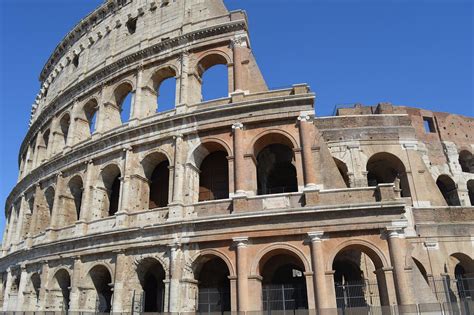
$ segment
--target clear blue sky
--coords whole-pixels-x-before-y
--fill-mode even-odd
[[[316,115],[330,115],[336,104],[354,103],[375,104],[382,101],[474,116],[473,83],[473,2],[466,0],[292,0],[226,0],[229,9],[245,9],[249,17],[252,46],[262,71],[270,87],[279,87],[308,82],[317,94]],[[39,89],[38,77],[44,63],[63,36],[83,17],[103,1],[95,0],[0,0],[0,117],[1,121],[0,170],[0,227],[3,232],[5,199],[16,182],[18,149],[26,132],[32,102]]]

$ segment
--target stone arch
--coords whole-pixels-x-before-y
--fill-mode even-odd
[[[67,142],[70,128],[71,120],[71,116],[70,112],[67,111],[60,116],[59,121],[59,131],[61,136],[60,139],[60,145],[57,150],[61,151],[68,143]]]
[[[200,252],[193,262],[192,265],[194,280],[198,282],[195,288],[193,289],[197,291],[198,300],[198,305],[197,312],[225,312],[231,310],[231,294],[230,275],[234,272],[230,268],[229,261],[225,255],[214,250],[208,251],[205,250]]]
[[[211,137],[204,139],[194,147],[188,157],[188,163],[192,165],[197,168],[199,168],[202,162],[206,156],[210,153],[220,150],[226,151],[228,157],[232,155],[232,151],[228,143],[223,140],[218,138]]]
[[[121,124],[127,122],[131,118],[131,114],[134,101],[134,94],[135,92],[134,83],[129,80],[123,80],[116,85],[113,91],[112,103],[116,106],[116,110],[118,110],[120,115],[119,116]],[[130,103],[125,105],[124,101],[130,96]],[[121,114],[125,111],[126,115]],[[128,117],[125,116],[128,115]]]
[[[79,108],[75,121],[75,134],[77,138],[78,142],[88,139],[94,132],[97,126],[97,117],[99,109],[99,100],[95,97],[91,97],[84,102]]]
[[[63,206],[65,213],[64,223],[72,224],[81,218],[81,211],[83,198],[84,182],[83,178],[80,174],[76,174],[69,179],[67,186],[67,196],[71,199],[68,199],[69,201],[64,202]]]
[[[54,272],[49,282],[51,284],[49,289],[50,293],[49,304],[57,307],[57,310],[69,310],[70,304],[70,296],[71,276],[71,272],[67,269],[63,267],[58,267]]]
[[[267,258],[262,263],[266,263],[271,256],[265,256],[270,253],[275,254],[281,253],[285,253],[298,258],[302,263],[304,267],[304,271],[307,272],[312,271],[311,265],[305,255],[300,249],[293,245],[285,243],[276,243],[269,245],[262,249],[256,254],[251,266],[250,275],[259,275],[259,269],[262,262],[262,259]]]
[[[122,172],[119,166],[115,163],[110,163],[101,169],[100,176],[101,181],[99,187],[102,187],[104,193],[104,202],[102,205],[102,217],[113,215],[118,211],[120,197],[121,183],[121,176]]]
[[[198,101],[203,101],[204,99],[203,92],[206,88],[206,81],[204,77],[205,73],[212,68],[220,65],[225,66],[227,71],[225,80],[227,83],[225,97],[227,97],[232,90],[231,84],[232,70],[230,66],[232,64],[230,58],[224,52],[216,50],[206,51],[206,53],[200,57],[196,64],[196,70],[198,85],[199,89],[199,97]]]
[[[356,240],[349,240],[338,245],[332,252],[327,262],[327,267],[335,273],[333,277],[336,302],[338,308],[362,307],[372,305],[388,305],[390,304],[386,278],[385,277],[384,269],[388,267],[386,258],[381,251],[374,245],[367,241],[355,239]],[[368,271],[371,268],[376,275],[376,285],[379,294],[377,296],[381,300],[374,303],[373,299],[368,299],[364,292],[368,292],[367,283],[371,275]],[[348,285],[351,289],[353,296],[349,300],[345,297],[344,293]],[[369,258],[370,262],[367,262],[363,259],[363,254]],[[370,268],[362,268],[362,265],[370,266],[370,263],[374,265]],[[363,270],[367,269],[367,273]]]
[[[469,150],[463,149],[459,152],[459,156],[458,160],[462,170],[462,172],[473,173],[474,173],[474,159],[473,155]]]
[[[332,270],[332,265],[337,254],[342,251],[346,249],[355,248],[360,250],[363,252],[373,261],[376,268],[384,268],[389,267],[388,260],[380,249],[372,243],[362,239],[352,239],[341,243],[337,246],[333,250],[328,259],[326,265],[327,271]]]
[[[271,129],[262,132],[257,135],[250,141],[250,145],[247,148],[247,152],[255,157],[256,157],[261,150],[266,146],[273,143],[277,143],[286,145],[294,150],[299,147],[297,140],[291,134],[286,131],[277,129]]]
[[[36,301],[36,304],[39,304],[40,296],[40,291],[42,287],[41,277],[39,273],[35,272],[30,277],[31,293],[35,294],[33,296]]]
[[[443,174],[437,177],[436,183],[446,202],[448,206],[459,206],[461,205],[459,197],[457,190],[457,185],[454,181],[449,175]]]
[[[98,312],[110,312],[112,305],[111,306],[112,294],[112,289],[114,281],[110,267],[106,264],[102,263],[95,264],[88,270],[87,275],[88,282],[91,284],[95,291],[93,300],[98,307]]]
[[[294,192],[298,191],[298,176],[298,169],[296,163],[295,149],[297,148],[296,140],[292,139],[291,135],[281,131],[268,131],[261,134],[253,143],[252,150],[256,163],[257,194],[262,195],[269,194]]]
[[[136,263],[136,273],[140,284],[143,291],[142,296],[142,300],[144,303],[143,307],[145,312],[164,312],[165,294],[165,280],[169,278],[162,262],[154,257],[145,257]]]
[[[411,195],[406,169],[404,163],[394,154],[387,152],[379,152],[372,155],[368,160],[366,166],[368,186],[375,186],[381,183],[395,183],[395,189],[400,189],[402,197],[410,197]]]
[[[148,154],[142,159],[141,163],[145,177],[148,181],[148,183],[141,182],[136,184],[139,185],[143,184],[141,191],[145,193],[148,204],[146,208],[152,209],[153,208],[165,207],[169,204],[170,186],[170,171],[169,173],[170,161],[168,156],[163,150],[157,150]]]
[[[196,254],[192,257],[191,262],[191,264],[189,269],[192,270],[193,275],[194,277],[196,272],[199,268],[199,264],[202,264],[202,261],[199,261],[205,257],[212,257],[214,256],[219,258],[223,260],[226,264],[229,271],[231,277],[236,276],[236,273],[234,265],[229,257],[220,251],[215,249],[212,249],[208,248],[210,249],[205,249],[198,251],[200,252]]]
[[[446,261],[445,266],[445,272],[446,272],[451,275],[455,275],[455,268],[456,264],[462,264],[465,269],[466,272],[472,276],[470,277],[474,277],[474,260],[467,254],[460,252],[454,252],[449,255]]]

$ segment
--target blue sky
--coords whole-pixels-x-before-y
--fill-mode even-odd
[[[289,86],[295,83],[308,83],[317,94],[316,111],[318,116],[331,115],[336,104],[391,102],[398,105],[405,105],[474,116],[473,69],[474,6],[472,1],[466,0],[275,0],[226,0],[228,9],[245,9],[249,17],[252,47],[268,85],[274,88]],[[14,185],[18,174],[17,155],[22,140],[27,130],[31,105],[39,89],[38,77],[44,63],[63,36],[82,18],[102,2],[98,0],[0,0],[0,205],[2,212],[6,197]],[[0,227],[3,232],[4,214],[0,218]],[[213,74],[209,74],[209,81],[214,82]]]

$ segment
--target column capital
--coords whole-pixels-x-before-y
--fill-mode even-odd
[[[239,122],[235,122],[237,123],[232,124],[232,130],[241,129],[243,129],[243,124]]]
[[[390,225],[392,226],[387,226],[384,231],[384,232],[389,239],[394,238],[403,238],[405,234],[404,231],[406,227],[407,226]]]
[[[314,116],[312,112],[301,112],[297,119],[298,121],[303,122],[308,122],[312,121],[313,117]]]
[[[316,231],[312,232],[309,232],[307,233],[308,237],[311,242],[321,242],[323,239],[324,231]]]
[[[243,34],[238,34],[240,35],[236,35],[232,40],[231,38],[231,46],[232,48],[237,47],[248,47],[248,40],[247,35]]]
[[[173,140],[182,139],[183,137],[183,135],[181,134],[174,134],[173,136]]]
[[[177,251],[181,246],[181,243],[177,240],[173,241],[172,243],[168,244],[169,249],[173,252]]]
[[[235,247],[239,248],[240,247],[247,247],[248,243],[248,237],[236,237],[232,238]]]

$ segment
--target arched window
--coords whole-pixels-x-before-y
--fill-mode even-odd
[[[54,200],[55,192],[54,188],[50,186],[50,187],[47,188],[44,194],[45,196],[45,201],[46,201],[49,212],[50,217],[51,217],[54,205]]]
[[[38,273],[34,273],[31,277],[31,281],[33,292],[35,295],[36,301],[39,301],[40,297],[41,281],[40,275]]]
[[[153,89],[157,96],[157,101],[156,112],[162,112],[173,109],[175,107],[176,99],[176,71],[171,67],[165,67],[158,70],[152,77]]]
[[[115,215],[118,210],[120,198],[121,174],[120,170],[115,164],[111,164],[104,168],[102,172],[102,178],[104,187],[106,191],[106,201],[105,205],[109,216]]]
[[[112,279],[111,275],[109,271],[105,266],[101,265],[97,265],[89,271],[89,276],[95,289],[96,297],[96,307],[95,311],[104,312],[111,312],[112,288]]]
[[[81,139],[81,140],[86,138],[90,136],[96,129],[97,112],[98,106],[97,102],[94,98],[84,105],[84,109],[83,110],[85,119],[87,124],[87,128],[85,129],[84,130],[83,135],[84,135]]]
[[[207,313],[207,314],[215,312],[217,313],[230,312],[231,308],[231,304],[229,272],[227,265],[221,258],[213,256],[206,256],[201,258],[195,272],[195,277],[198,282],[198,307],[197,311],[200,313]]]
[[[348,173],[348,169],[346,164],[342,161],[336,158],[334,158],[334,160],[339,171],[346,186],[346,187],[350,187],[350,183]]]
[[[474,206],[474,180],[470,180],[467,182],[467,186],[470,202],[471,206]]]
[[[68,311],[70,306],[70,293],[71,281],[69,273],[64,269],[59,269],[54,276],[54,289],[61,292],[60,300],[55,301],[55,305],[59,305],[61,310]]]
[[[201,101],[204,101],[224,97],[228,97],[229,93],[229,88],[228,73],[227,60],[222,55],[216,54],[206,55],[203,59],[201,59],[198,65],[198,72],[201,82]]]
[[[167,160],[158,164],[153,171],[151,175],[150,182],[150,199],[149,206],[150,208],[165,207],[168,205],[169,181],[169,163]]]
[[[133,87],[128,83],[123,83],[116,88],[114,92],[115,104],[119,108],[120,112],[121,122],[123,123],[127,122],[130,118],[133,99]]]
[[[298,191],[297,176],[296,168],[293,164],[294,156],[292,149],[285,144],[276,143],[265,146],[257,155],[257,175],[258,195],[293,192]]]
[[[457,190],[457,187],[454,181],[447,175],[440,175],[437,180],[436,183],[444,198],[445,199],[448,206],[461,206]]]
[[[474,173],[474,158],[470,151],[464,150],[462,150],[459,154],[459,163],[462,169],[462,172],[473,173]]]
[[[80,219],[80,215],[82,203],[83,191],[83,182],[81,177],[79,176],[75,176],[69,181],[68,185],[70,198],[71,196],[72,198],[74,209],[74,211],[70,211],[67,216],[71,216],[70,220],[71,218],[72,223],[75,221]],[[73,218],[72,214],[74,214]]]
[[[396,189],[401,189],[401,197],[410,197],[411,195],[405,167],[398,157],[392,154],[384,152],[377,153],[372,156],[367,163],[367,180],[369,186],[377,186],[377,184],[386,183],[395,183]]]
[[[146,258],[137,266],[137,272],[143,291],[143,295],[142,299],[143,303],[143,311],[148,312],[164,312],[165,288],[165,272],[161,264],[153,258]]]
[[[199,201],[223,199],[229,198],[228,167],[227,152],[223,151],[215,151],[206,156],[202,162],[200,167],[199,186]]]
[[[276,250],[265,255],[260,262],[259,267],[259,271],[262,278],[262,289],[263,311],[281,311],[285,310],[289,311],[304,310],[308,309],[308,300],[305,276],[305,269],[303,264],[300,259],[291,253]]]
[[[66,115],[63,115],[59,122],[60,130],[62,134],[62,144],[60,148],[57,149],[62,150],[67,144],[67,139],[69,131],[70,121],[70,115],[68,114],[64,114]]]

